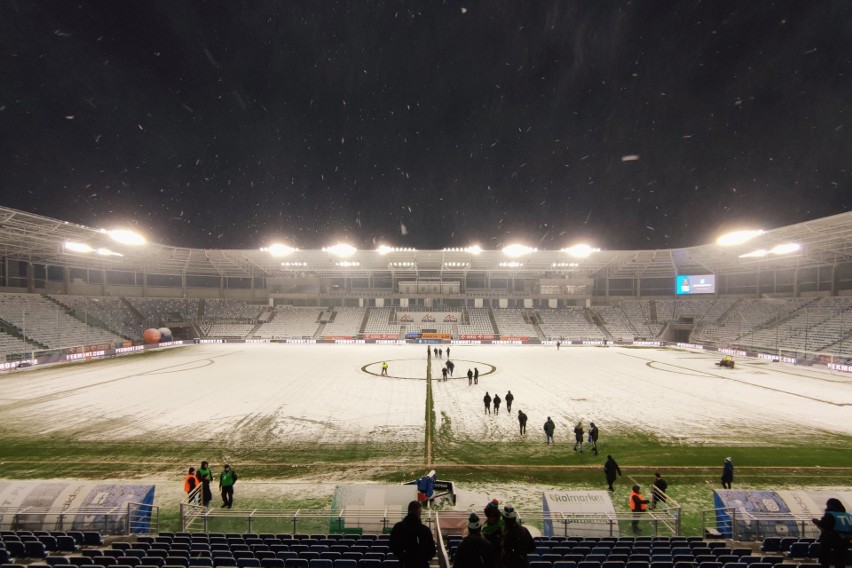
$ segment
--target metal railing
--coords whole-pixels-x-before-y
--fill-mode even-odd
[[[85,507],[64,510],[55,508],[33,507],[0,507],[0,530],[62,530],[97,531],[103,534],[114,534],[123,535],[159,532],[159,507],[149,504],[130,502],[125,505],[114,507]]]
[[[398,508],[388,509],[363,509],[345,508],[341,510],[275,509],[254,509],[238,510],[215,508],[206,508],[195,503],[182,502],[180,506],[180,520],[181,530],[187,532],[256,532],[324,534],[328,533],[347,534],[380,534],[389,533],[394,524],[405,516],[405,511]],[[432,514],[424,511],[423,520],[424,524],[431,525],[434,521]]]
[[[706,535],[708,531],[715,530],[722,536],[726,538],[744,542],[753,541],[762,541],[765,537],[786,536],[804,538],[815,538],[819,536],[819,529],[812,523],[810,515],[787,513],[760,513],[750,512],[735,508],[718,508],[701,512],[702,533]]]

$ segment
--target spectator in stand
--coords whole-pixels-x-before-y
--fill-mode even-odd
[[[826,503],[826,508],[823,517],[819,519],[813,518],[812,522],[820,529],[819,544],[819,561],[822,568],[829,568],[832,564],[837,568],[844,568],[850,537],[850,529],[852,529],[852,517],[846,511],[841,501],[835,498],[829,498]],[[841,531],[845,528],[845,532]]]
[[[660,473],[661,472],[655,472],[655,480],[652,487],[652,495],[651,510],[656,509],[657,503],[660,502],[666,502],[666,497],[667,483]]]
[[[493,546],[482,534],[482,526],[479,518],[475,513],[471,513],[469,517],[468,527],[468,535],[464,537],[458,546],[453,561],[453,568],[496,568],[497,564],[497,557]]]
[[[391,532],[389,543],[390,549],[399,561],[401,568],[427,568],[436,552],[436,548],[432,532],[421,520],[422,504],[415,500],[408,504],[408,513],[403,520],[395,524]]]
[[[503,532],[502,551],[502,568],[530,568],[528,554],[533,553],[536,548],[535,542],[528,529],[519,524],[515,510],[511,505],[506,505],[503,510],[502,516],[505,524]]]
[[[502,538],[504,522],[499,509],[499,503],[497,499],[494,499],[488,503],[484,510],[486,521],[482,528],[483,537],[491,544],[499,561],[502,551]]]

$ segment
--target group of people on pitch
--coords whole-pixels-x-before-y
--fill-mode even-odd
[[[209,507],[212,497],[211,483],[214,479],[214,474],[207,461],[202,461],[199,469],[190,466],[184,480],[184,490],[190,502],[199,503],[205,507]],[[229,464],[225,464],[218,478],[220,492],[223,500],[222,507],[230,509],[233,505],[234,485],[238,479],[238,475]]]

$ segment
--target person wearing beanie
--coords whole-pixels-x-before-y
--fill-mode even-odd
[[[823,517],[819,519],[813,518],[812,522],[820,529],[819,541],[820,545],[818,558],[822,568],[828,568],[833,565],[837,568],[844,568],[849,545],[848,532],[844,533],[839,532],[838,528],[841,523],[848,527],[852,521],[852,517],[847,512],[842,502],[836,498],[829,498],[826,503],[826,508]]]
[[[724,462],[722,475],[721,478],[722,485],[724,489],[731,489],[731,485],[734,478],[734,468],[731,457],[727,457]]]
[[[497,499],[494,499],[487,504],[484,510],[486,520],[481,529],[483,536],[491,545],[498,559],[502,549],[502,534],[504,526],[504,522],[499,509],[499,503]]]
[[[515,509],[510,505],[505,505],[502,514],[505,524],[503,532],[502,553],[502,568],[529,568],[530,564],[527,555],[535,551],[536,545],[534,540],[529,531],[519,523]]]
[[[456,551],[453,561],[453,568],[497,568],[497,556],[493,547],[482,535],[482,525],[479,518],[475,513],[471,513],[468,520],[468,535],[463,538]]]
[[[389,546],[394,555],[400,560],[400,568],[428,568],[431,559],[435,556],[436,548],[432,531],[421,522],[422,504],[415,500],[408,504],[408,513],[404,519],[394,525],[390,535]]]

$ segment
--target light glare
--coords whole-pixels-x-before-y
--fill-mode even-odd
[[[357,249],[351,245],[344,243],[338,243],[338,244],[322,249],[325,251],[335,255],[342,258],[350,257],[356,253]]]
[[[744,230],[740,231],[736,231],[724,234],[717,239],[716,243],[721,246],[732,246],[742,244],[764,233],[764,230]]]
[[[579,244],[566,248],[562,249],[561,251],[570,255],[576,258],[586,258],[594,252],[599,252],[600,249],[596,248],[584,243]]]
[[[298,250],[298,249],[279,243],[275,243],[261,250],[267,250],[273,257],[283,257],[289,255]]]
[[[91,246],[83,243],[79,243],[71,241],[67,241],[64,245],[65,249],[75,252],[84,253],[88,253],[94,250]]]
[[[784,254],[788,254],[797,251],[801,249],[800,245],[796,243],[784,243],[786,244],[781,244],[774,247],[768,252],[779,255]]]
[[[536,249],[520,244],[514,244],[508,245],[501,250],[506,255],[512,257],[518,257],[535,252]]]
[[[115,241],[122,244],[137,246],[145,244],[146,240],[143,236],[131,230],[118,229],[108,231],[107,234]]]

